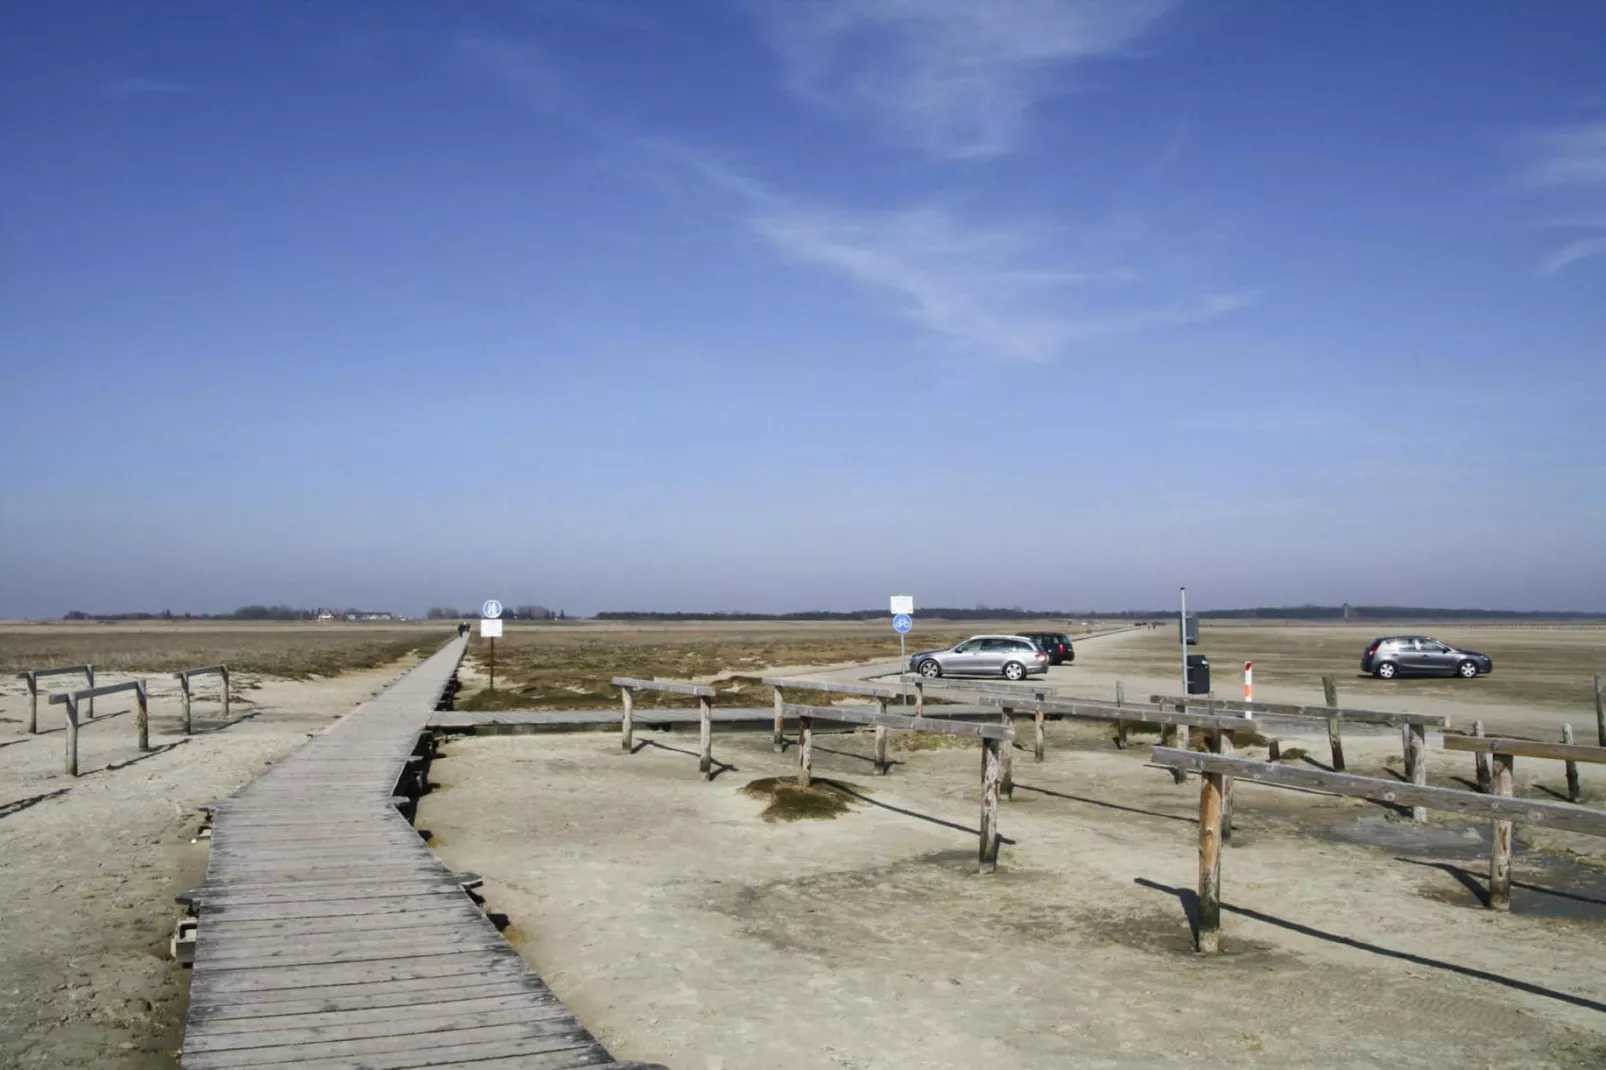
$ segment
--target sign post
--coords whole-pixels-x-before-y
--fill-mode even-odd
[[[503,611],[502,603],[495,599],[489,599],[482,605],[481,636],[489,640],[489,690],[495,691],[495,638],[502,635],[502,622],[500,618]]]
[[[1253,688],[1252,661],[1246,661],[1244,664],[1244,702],[1253,702]]]
[[[914,610],[914,601],[912,596],[904,595],[893,595],[890,599],[890,611],[893,616],[893,626],[900,638],[900,664],[899,671],[900,679],[904,676],[907,666],[907,659],[905,637],[912,627],[912,618]],[[902,683],[900,697],[901,705],[907,706],[908,694],[907,683]]]
[[[1187,647],[1187,628],[1186,587],[1179,587],[1180,609],[1180,624],[1179,628],[1182,666],[1182,696],[1188,696]]]

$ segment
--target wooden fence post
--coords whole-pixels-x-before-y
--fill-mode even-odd
[[[65,738],[66,742],[65,767],[66,776],[78,777],[78,709],[76,700],[69,695],[65,703],[67,718]]]
[[[1175,745],[1178,749],[1189,750],[1189,726],[1179,724],[1176,728]],[[1180,769],[1173,770],[1175,782],[1180,785],[1186,782],[1186,773]]]
[[[772,739],[773,750],[778,753],[784,753],[785,745],[783,731],[784,716],[783,715],[784,699],[781,688],[774,686],[773,691],[774,721]]]
[[[1115,745],[1120,749],[1125,749],[1128,743],[1128,728],[1126,720],[1118,720],[1116,727]],[[1124,687],[1122,681],[1117,680],[1115,705],[1119,708],[1124,706]]]
[[[1490,910],[1510,911],[1510,861],[1512,845],[1512,821],[1493,821],[1489,901]],[[1494,785],[1496,795],[1509,796],[1513,795],[1514,759],[1512,755],[1496,754],[1494,758]]]
[[[1414,760],[1411,736],[1411,726],[1407,724],[1401,724],[1400,731],[1405,774],[1407,779],[1414,781],[1415,777]]]
[[[812,718],[806,715],[800,715],[798,722],[799,742],[799,765],[797,781],[799,787],[809,787],[811,783],[812,745]]]
[[[189,679],[187,675],[183,673],[176,674],[181,686],[181,696],[183,716],[183,731],[186,736],[192,735],[191,695]]]
[[[1346,769],[1342,743],[1340,718],[1333,716],[1327,720],[1327,729],[1330,746],[1332,767],[1335,772],[1342,772]],[[1338,704],[1336,678],[1331,675],[1324,675],[1322,679],[1325,704],[1331,709],[1338,709]]]
[[[1002,776],[1001,743],[996,739],[982,738],[982,787],[979,856],[979,873],[988,874],[995,872],[998,852],[998,800]]]
[[[1577,762],[1569,760],[1565,762],[1565,768],[1567,788],[1567,797],[1569,802],[1577,803],[1580,798],[1580,788]],[[1574,733],[1570,724],[1564,724],[1562,732],[1562,742],[1567,745],[1574,745]]]
[[[924,710],[924,683],[922,679],[917,679],[914,684],[915,688],[916,704],[914,715],[918,717],[923,716]]]
[[[1603,679],[1601,673],[1595,673],[1594,678],[1595,712],[1596,712],[1598,742],[1599,746],[1606,747],[1606,692],[1603,692]]]
[[[999,792],[1001,796],[1012,801],[1013,783],[1013,742],[1006,740],[1000,747],[1001,778]],[[1013,728],[1014,720],[1012,707],[1005,706],[1000,708],[1000,723]]]
[[[1232,844],[1233,822],[1234,778],[1229,776],[1223,778],[1222,795],[1221,841],[1223,846]],[[1228,757],[1234,756],[1235,745],[1232,731],[1216,730],[1213,734],[1213,752]]]
[[[1409,757],[1408,765],[1411,771],[1411,778],[1413,783],[1420,786],[1425,786],[1427,782],[1427,764],[1425,740],[1426,726],[1419,724],[1408,725]],[[1427,807],[1416,804],[1411,811],[1414,823],[1424,823],[1427,819]]]
[[[95,682],[94,673],[92,665],[86,665],[85,670],[87,683],[87,687],[92,690],[95,686]],[[93,720],[95,716],[95,698],[92,694],[88,699],[87,704],[87,719]]]
[[[1224,774],[1206,772],[1201,775],[1199,843],[1198,922],[1197,951],[1205,955],[1213,955],[1219,952],[1220,908],[1220,857],[1223,814]]]
[[[37,676],[30,670],[26,674],[30,697],[29,735],[37,734]]]
[[[621,687],[622,707],[621,735],[622,739],[622,750],[626,753],[633,753],[633,689],[629,687]]]
[[[886,775],[888,771],[887,753],[888,731],[884,725],[876,725],[874,729],[874,766],[876,775]],[[878,714],[885,715],[887,711],[887,700],[883,698],[876,698],[876,706]]]
[[[1035,728],[1034,737],[1034,758],[1036,762],[1041,763],[1045,760],[1046,741],[1045,736],[1045,712],[1043,708],[1043,702],[1040,697],[1034,707]]]
[[[699,696],[700,728],[700,750],[699,769],[706,781],[714,778],[711,748],[711,702],[707,697]]]
[[[231,684],[229,671],[227,667],[223,665],[221,672],[223,686],[222,705],[222,715],[225,722],[229,721],[231,704]]]
[[[143,681],[136,681],[135,689],[137,706],[136,715],[136,727],[138,746],[139,751],[143,753],[150,751],[148,713],[148,704],[146,686]]]
[[[1492,789],[1492,778],[1489,763],[1489,758],[1486,752],[1478,751],[1475,755],[1475,777],[1478,790],[1483,793],[1488,794]],[[1475,720],[1473,728],[1475,737],[1482,737],[1486,734],[1482,720]]]

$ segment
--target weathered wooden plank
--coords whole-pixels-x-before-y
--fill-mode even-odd
[[[1213,955],[1219,951],[1220,914],[1220,862],[1226,777],[1221,772],[1207,771],[1201,777],[1199,830],[1198,929],[1196,947],[1201,954]]]
[[[1150,701],[1171,707],[1184,706],[1188,708],[1279,718],[1338,720],[1351,723],[1393,726],[1408,725],[1443,728],[1450,724],[1447,716],[1294,704],[1250,702],[1192,696],[1152,695]]]
[[[628,677],[614,677],[611,682],[614,686],[631,688],[637,690],[679,694],[709,698],[717,697],[717,690],[711,686],[680,681],[646,680]]]
[[[592,1037],[577,1026],[559,1029],[540,1021],[442,1031],[438,1033],[330,1041],[218,1051],[185,1051],[184,1065],[199,1070],[218,1070],[289,1064],[305,1068],[352,1065],[376,1069],[453,1065],[500,1046],[504,1055],[601,1050]]]
[[[1506,912],[1510,907],[1510,861],[1512,846],[1513,821],[1509,820],[1494,820],[1492,830],[1491,864],[1489,898],[1489,908]],[[1494,786],[1497,798],[1512,797],[1514,757],[1506,752],[1494,755]]]
[[[1467,791],[1330,772],[1312,768],[1268,763],[1170,748],[1156,748],[1150,758],[1154,765],[1194,772],[1215,772],[1257,782],[1322,791],[1401,805],[1421,805],[1434,809],[1456,812],[1484,820],[1504,820],[1594,835],[1606,835],[1606,812],[1563,802],[1485,796]]]
[[[1600,747],[1509,738],[1445,733],[1444,738],[1444,750],[1494,754],[1504,753],[1514,756],[1551,759],[1596,764],[1606,764],[1606,747]]]
[[[1046,715],[1054,718],[1119,723],[1152,724],[1163,726],[1185,726],[1211,730],[1231,730],[1254,727],[1252,721],[1240,715],[1203,713],[1195,710],[1182,711],[1166,709],[1155,709],[1118,705],[1101,701],[1063,698],[1028,704],[1033,709],[1039,704]],[[1024,708],[1021,699],[983,695],[981,703],[1006,708]]]
[[[58,692],[50,694],[49,704],[64,704],[70,699],[80,701],[125,692],[135,692],[145,687],[147,682],[142,679],[117,683],[100,685],[70,692]]]
[[[888,728],[904,729],[999,740],[1014,739],[1013,729],[1003,725],[955,721],[939,718],[883,713],[864,707],[826,707],[785,704],[784,711],[790,716],[870,726],[882,725]]]
[[[1569,758],[1565,763],[1565,771],[1568,801],[1576,803],[1580,800],[1581,792],[1578,771],[1576,761]],[[1563,744],[1569,746],[1574,745],[1574,734],[1571,724],[1564,724],[1562,730]]]
[[[979,873],[990,874],[996,871],[999,844],[998,823],[998,800],[1002,777],[1002,769],[1000,757],[1001,741],[994,737],[983,737],[981,747],[982,762],[981,779],[981,812],[979,836]]]
[[[396,1012],[342,1012],[312,1016],[250,1020],[252,1028],[243,1029],[236,1027],[210,1031],[203,1037],[192,1038],[185,1045],[186,1054],[353,1041],[382,1037],[414,1037],[427,1043],[433,1034],[530,1023],[546,1034],[570,1034],[578,1025],[564,1007],[554,999],[544,1006],[534,1006],[526,996],[438,1005],[422,1003],[414,1007],[410,1015]]]
[[[532,976],[521,978],[488,982],[472,977],[349,987],[360,991],[346,991],[341,988],[324,988],[325,995],[301,996],[310,988],[283,994],[290,998],[271,999],[252,994],[238,994],[235,1000],[192,1006],[193,1017],[206,1023],[209,1031],[244,1028],[256,1020],[370,1011],[401,1016],[413,1013],[422,1002],[432,1007],[446,1007],[455,1002],[513,996],[540,1004],[557,999]]]
[[[1342,743],[1341,730],[1342,718],[1329,714],[1325,717],[1329,742],[1332,768],[1339,773],[1345,771],[1346,766]],[[1322,680],[1324,693],[1325,709],[1329,711],[1339,708],[1336,678],[1331,675],[1323,675]]]
[[[762,677],[761,682],[772,687],[796,690],[813,690],[830,693],[865,696],[888,699],[901,697],[904,692],[902,688],[864,682],[808,679],[787,677]]]

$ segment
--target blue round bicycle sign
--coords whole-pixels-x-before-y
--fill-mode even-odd
[[[491,599],[486,601],[482,607],[482,617],[489,619],[499,619],[503,611],[502,603],[495,599]]]
[[[906,633],[910,631],[912,627],[912,617],[907,614],[898,614],[893,616],[892,621],[894,630],[899,633]]]

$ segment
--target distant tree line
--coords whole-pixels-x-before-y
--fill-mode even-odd
[[[1204,619],[1330,620],[1411,620],[1428,619],[1451,620],[1600,620],[1606,614],[1570,611],[1560,612],[1394,606],[1326,606],[1308,605],[1196,611]],[[917,609],[917,616],[950,620],[1153,620],[1175,618],[1177,610],[1076,611],[977,606],[973,608],[937,607]],[[890,614],[884,609],[850,611],[806,611],[789,613],[608,611],[595,614],[598,620],[633,621],[854,621],[885,620]]]
[[[215,614],[199,613],[176,613],[170,610],[154,612],[96,613],[74,610],[64,614],[63,619],[73,621],[95,620],[112,621],[187,620],[297,621],[316,619],[319,611],[280,605],[249,605],[240,607],[228,613]],[[335,617],[342,618],[349,616],[362,617],[391,615],[380,611],[373,611],[350,608],[342,610],[329,610]]]
[[[517,620],[565,620],[570,619],[563,610],[550,610],[543,606],[526,604],[503,609],[502,619]],[[480,615],[478,611],[464,613],[453,607],[430,607],[426,612],[426,619],[439,620],[479,619]]]

